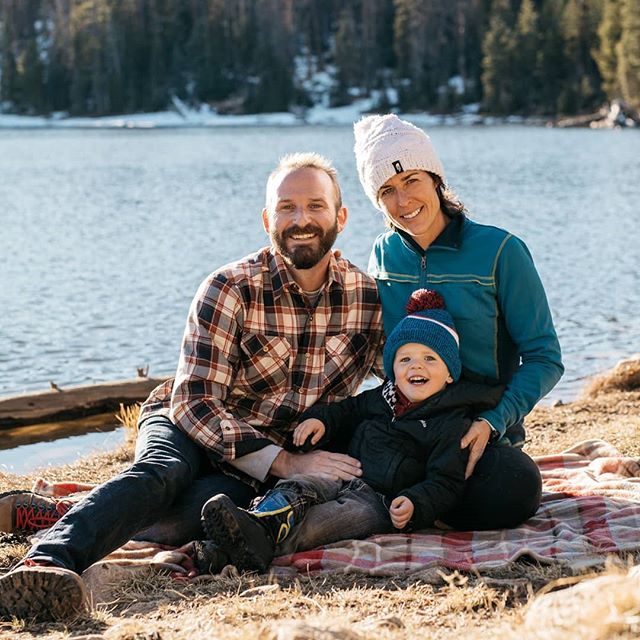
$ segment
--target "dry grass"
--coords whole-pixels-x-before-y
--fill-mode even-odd
[[[610,371],[600,376],[595,377],[586,387],[584,393],[584,397],[593,397],[613,390],[628,391],[640,388],[640,353],[621,361]]]
[[[98,640],[201,640],[208,638],[243,640],[371,640],[475,638],[574,640],[589,638],[596,640],[636,638],[640,630],[640,576],[628,573],[618,560],[596,578],[591,574],[579,583],[561,567],[522,563],[484,576],[432,571],[389,579],[371,578],[358,575],[277,576],[204,577],[195,583],[175,582],[164,576],[141,573],[116,586],[112,601],[87,617],[64,624],[0,623],[0,637],[24,640],[35,638]],[[640,367],[631,366],[627,380],[616,371],[608,382],[601,382],[576,403],[554,407],[538,407],[528,419],[528,452],[533,455],[556,452],[587,438],[605,438],[626,454],[640,457]],[[132,454],[132,441],[118,450],[45,472],[51,480],[102,481],[126,465]],[[6,535],[0,539],[0,567],[8,567],[25,552],[25,540]],[[31,485],[32,476],[0,476],[0,490]],[[122,421],[132,422],[135,412],[121,415]]]
[[[137,402],[136,404],[128,406],[121,404],[118,412],[115,417],[118,422],[124,427],[127,434],[127,441],[131,440],[135,442],[136,436],[137,438],[138,427],[137,423],[140,411],[141,405]]]

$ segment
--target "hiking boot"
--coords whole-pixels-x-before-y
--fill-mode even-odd
[[[0,618],[10,619],[13,617],[27,619],[65,621],[69,618],[87,610],[87,592],[81,577],[71,570],[53,566],[26,566],[22,565],[0,578]]]
[[[13,533],[17,532],[30,533],[51,527],[69,510],[73,503],[72,501],[53,498],[38,495],[31,492],[18,490],[0,494],[0,531]]]
[[[216,542],[240,571],[258,570],[264,572],[273,560],[276,544],[285,539],[293,525],[293,511],[291,506],[282,500],[282,505],[272,499],[268,504],[265,497],[250,511],[240,509],[226,495],[218,494],[206,502],[202,511],[202,519],[203,527],[210,539]]]
[[[210,540],[198,540],[193,543],[194,552],[193,561],[200,574],[219,574],[226,565],[233,564],[227,553],[222,550],[218,544]]]

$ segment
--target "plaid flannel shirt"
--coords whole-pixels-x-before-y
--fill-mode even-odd
[[[282,445],[304,410],[318,402],[329,403],[353,394],[371,369],[382,377],[381,349],[383,340],[380,302],[375,281],[346,260],[331,256],[327,280],[315,304],[311,306],[280,256],[269,247],[214,272],[201,284],[189,311],[176,376],[155,389],[142,407],[140,421],[154,415],[164,415],[205,449],[214,463],[228,462],[272,444]]]

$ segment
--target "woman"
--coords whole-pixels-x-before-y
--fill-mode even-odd
[[[467,489],[462,505],[443,519],[445,524],[461,529],[485,529],[515,526],[534,514],[540,502],[541,478],[533,461],[520,450],[524,442],[523,418],[557,382],[563,373],[560,349],[543,287],[525,243],[505,230],[469,221],[463,206],[446,186],[444,169],[428,136],[420,129],[394,115],[366,117],[355,125],[355,152],[360,182],[374,206],[383,212],[389,230],[375,240],[368,269],[377,281],[383,307],[383,319],[387,336],[403,315],[406,303],[414,288],[433,288],[443,296],[460,334],[462,363],[467,378],[505,383],[507,388],[497,408],[479,414],[460,444],[470,448]]]

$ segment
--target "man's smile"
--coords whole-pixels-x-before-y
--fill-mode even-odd
[[[306,233],[296,233],[288,235],[289,238],[296,240],[308,240],[314,238],[318,234],[314,233],[308,232]]]

